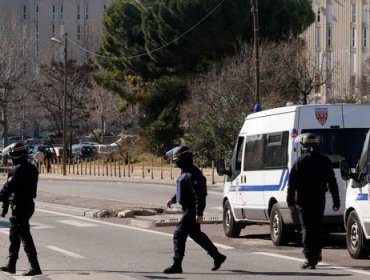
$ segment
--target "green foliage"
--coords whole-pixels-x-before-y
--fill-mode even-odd
[[[129,103],[139,103],[142,113],[141,122],[149,139],[151,150],[158,154],[171,147],[180,135],[182,131],[175,127],[178,118],[178,107],[186,99],[187,93],[186,85],[180,81],[199,73],[204,73],[213,63],[222,61],[225,57],[233,55],[239,51],[243,42],[250,42],[253,38],[253,24],[250,1],[246,0],[139,0],[114,0],[106,13],[104,24],[106,31],[95,59],[102,69],[94,78],[99,84],[116,92]],[[297,36],[313,22],[314,18],[310,0],[265,0],[259,2],[260,37],[276,41],[292,36]],[[208,125],[207,129],[198,132],[198,147],[209,147],[208,151],[220,149],[219,154],[226,152],[226,144],[219,142],[209,142],[210,135],[214,139],[222,139],[226,142],[234,141],[235,127],[240,122],[234,122],[229,130],[227,122],[220,125],[212,118],[207,119],[197,118]],[[247,108],[245,104],[236,99],[237,104]],[[221,91],[216,93],[223,96],[226,92]]]
[[[149,143],[149,147],[150,151],[156,155],[164,155],[165,152],[177,144],[183,132],[180,126],[180,120],[179,115],[178,108],[174,106],[168,106],[159,114],[158,118],[148,125],[145,130],[146,136]]]

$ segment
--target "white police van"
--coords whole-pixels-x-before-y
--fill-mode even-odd
[[[337,105],[331,104],[329,105],[305,105],[289,106],[262,111],[248,115],[238,136],[229,168],[225,169],[225,163],[223,159],[217,160],[217,170],[219,175],[228,175],[224,186],[223,207],[223,224],[225,235],[229,237],[239,237],[242,228],[249,224],[269,223],[272,242],[278,246],[289,242],[298,222],[296,215],[292,214],[286,203],[287,189],[290,168],[301,152],[300,146],[294,140],[299,134],[311,132],[319,136],[321,149],[332,161],[338,183],[342,207],[337,213],[332,210],[332,200],[328,192],[324,218],[324,222],[327,227],[332,226],[344,229],[343,216],[346,186],[345,181],[341,179],[339,169],[339,160],[347,159],[351,167],[355,166],[361,152],[363,142],[370,125],[370,105],[341,104]]]
[[[347,189],[344,216],[344,220],[346,228],[346,239],[348,251],[351,257],[357,259],[364,258],[368,258],[370,253],[370,171],[370,129],[365,140],[360,158],[354,172],[351,172],[350,164],[346,161],[341,161],[341,170],[343,179],[348,180],[349,178]]]

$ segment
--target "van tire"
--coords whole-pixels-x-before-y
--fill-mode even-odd
[[[367,259],[370,253],[369,241],[366,240],[360,221],[356,212],[352,211],[349,215],[347,222],[346,240],[347,246],[348,251],[351,257],[355,259]]]
[[[223,207],[223,226],[224,232],[227,237],[233,237],[231,238],[239,237],[242,227],[242,226],[235,221],[231,208],[230,204],[228,200],[226,200]]]
[[[291,236],[291,228],[286,225],[283,221],[281,212],[279,207],[277,203],[272,206],[270,217],[270,236],[272,241],[275,246],[278,246],[287,245]]]

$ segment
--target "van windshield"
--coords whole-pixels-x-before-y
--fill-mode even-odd
[[[312,129],[302,130],[302,133],[312,133],[320,136],[320,147],[321,151],[329,157],[333,164],[333,168],[339,168],[339,161],[345,159],[350,163],[351,168],[355,167],[358,161],[361,154],[362,149],[368,128],[349,128],[347,129]]]

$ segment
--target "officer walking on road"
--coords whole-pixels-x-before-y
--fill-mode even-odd
[[[325,207],[325,195],[328,189],[331,193],[333,201],[333,211],[338,211],[340,207],[340,201],[337,183],[330,159],[319,151],[319,139],[315,134],[307,133],[300,136],[300,142],[302,149],[302,154],[293,165],[290,174],[288,186],[287,203],[292,211],[297,204],[299,210],[299,214],[302,231],[303,253],[306,260],[301,266],[302,269],[315,269],[318,262],[322,261],[321,250],[322,252],[321,241],[321,227],[323,215]]]
[[[30,232],[30,226],[29,221],[33,214],[35,209],[34,198],[36,198],[38,178],[38,171],[36,167],[27,161],[27,149],[22,143],[14,143],[10,148],[9,154],[12,159],[14,167],[8,174],[8,180],[0,191],[0,197],[3,201],[9,199],[12,212],[9,219],[11,223],[9,237],[10,242],[8,264],[0,268],[1,270],[12,274],[16,273],[16,263],[18,258],[21,241],[31,266],[30,270],[22,275],[29,276],[42,274],[37,257],[37,254],[33,239]]]
[[[164,273],[170,274],[175,273],[182,273],[182,261],[184,256],[186,240],[189,236],[204,249],[213,258],[214,262],[213,271],[218,270],[222,264],[226,260],[226,256],[222,255],[215,246],[206,234],[202,232],[200,224],[203,222],[203,212],[205,208],[207,191],[206,186],[206,179],[198,168],[193,165],[193,155],[191,149],[183,145],[179,145],[166,153],[167,158],[172,159],[175,164],[181,169],[181,174],[177,179],[177,188],[176,193],[167,203],[167,207],[171,208],[171,205],[177,202],[182,206],[183,215],[177,226],[173,237],[174,253],[173,264],[164,270]]]

